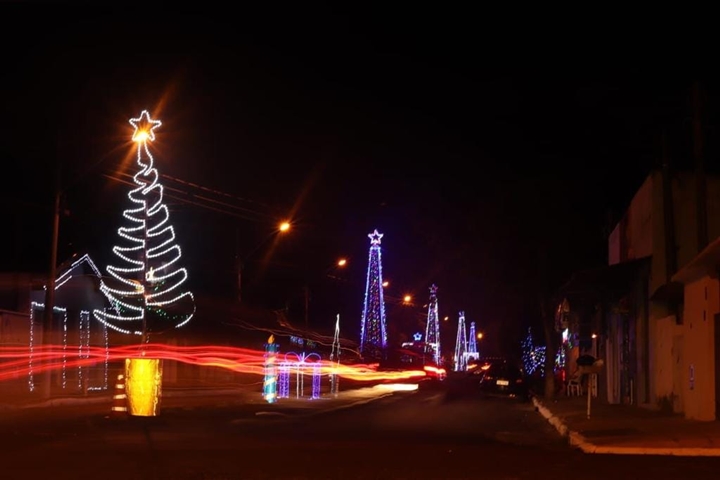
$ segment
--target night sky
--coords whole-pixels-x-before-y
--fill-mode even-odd
[[[90,8],[42,7],[19,3],[2,5],[2,20],[28,30],[22,36],[3,30],[4,64],[0,77],[3,94],[0,157],[7,170],[3,191],[2,271],[46,271],[49,258],[53,177],[58,166],[66,195],[60,229],[59,262],[75,253],[89,253],[105,269],[128,187],[119,180],[134,172],[135,162],[122,162],[131,150],[129,119],[146,109],[163,123],[153,144],[156,166],[178,198],[168,200],[195,291],[233,296],[235,256],[248,257],[246,298],[272,308],[301,303],[303,285],[312,285],[312,322],[322,328],[333,323],[337,311],[352,330],[359,328],[369,241],[367,235],[377,228],[383,235],[383,267],[390,295],[415,294],[416,310],[422,313],[431,283],[438,285],[440,315],[452,318],[446,334],[454,337],[458,311],[507,342],[537,320],[537,291],[558,287],[573,271],[607,264],[607,235],[660,155],[660,135],[665,130],[674,164],[690,166],[691,75],[659,75],[657,70],[628,63],[593,69],[573,54],[550,56],[539,46],[501,43],[463,14],[328,13],[319,11],[218,13],[139,11],[93,13]],[[268,238],[278,220],[291,217],[295,228],[270,251]],[[714,82],[704,82],[705,122],[713,126]],[[339,255],[351,260],[342,274],[331,270]],[[707,142],[708,170],[713,170],[714,146],[710,130]],[[397,315],[397,305],[388,305],[388,323]],[[214,210],[196,197],[213,197]],[[342,283],[324,276],[328,272],[342,277]]]

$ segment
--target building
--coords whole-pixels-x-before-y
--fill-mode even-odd
[[[706,249],[707,239],[720,238],[720,177],[704,176],[704,188],[698,189],[698,178],[694,173],[654,170],[649,174],[632,199],[626,211],[608,238],[608,266],[591,271],[579,272],[558,292],[561,299],[567,299],[570,306],[568,316],[579,320],[569,324],[579,336],[580,348],[593,349],[605,363],[604,372],[599,377],[599,395],[608,402],[651,406],[684,413],[688,419],[715,420],[716,401],[715,388],[714,315],[720,312],[713,248],[720,248],[714,243]]]

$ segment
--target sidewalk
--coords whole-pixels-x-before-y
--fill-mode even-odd
[[[640,455],[705,456],[720,456],[720,421],[705,422],[688,420],[679,415],[665,413],[635,406],[603,404],[596,398],[592,398],[589,419],[587,413],[587,396],[577,397],[559,396],[550,400],[539,397],[532,397],[536,408],[558,431],[562,435],[568,437],[569,443],[579,448],[585,453]]]

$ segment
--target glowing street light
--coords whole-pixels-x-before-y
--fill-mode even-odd
[[[477,335],[477,339],[481,340],[483,338],[483,334],[482,332],[478,332]]]
[[[344,258],[340,258],[337,263],[338,268],[339,267],[343,267],[346,266],[347,262],[348,261]]]
[[[242,278],[243,270],[247,261],[261,249],[267,242],[278,234],[284,235],[291,230],[291,223],[288,221],[282,221],[277,225],[277,229],[272,231],[268,236],[264,238],[247,254],[241,259],[239,251],[236,254],[237,288],[237,296],[238,302],[242,302]],[[239,236],[239,229],[238,231],[238,238]]]
[[[412,299],[412,296],[408,294],[403,297],[403,302],[408,304],[411,303]]]

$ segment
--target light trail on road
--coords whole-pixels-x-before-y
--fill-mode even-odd
[[[16,379],[20,376],[64,368],[85,367],[108,361],[123,361],[128,358],[154,358],[205,367],[221,368],[241,373],[265,375],[265,352],[246,348],[210,345],[200,346],[176,346],[161,344],[147,344],[142,346],[138,345],[122,346],[108,348],[87,346],[80,351],[77,346],[57,345],[34,346],[31,350],[27,347],[0,347],[0,381]],[[296,355],[289,352],[287,358],[280,352],[278,364],[283,365],[290,373],[332,375],[357,381],[414,380],[428,375],[425,371],[419,370],[393,371],[377,371],[377,364],[361,364],[345,365],[327,360],[317,360],[312,357],[299,362]]]

